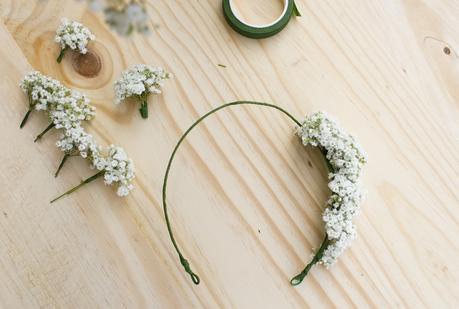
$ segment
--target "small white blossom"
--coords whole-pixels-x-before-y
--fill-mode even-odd
[[[126,153],[122,148],[117,146],[111,145],[108,150],[108,155],[105,159],[104,172],[104,176],[105,184],[109,185],[116,184],[118,185],[117,195],[122,196],[127,196],[132,189],[133,189],[133,185],[131,183],[135,176],[135,170],[134,165],[131,159],[129,159]]]
[[[55,105],[53,109],[49,111],[49,115],[56,129],[60,129],[62,128],[67,129],[78,127],[82,121],[88,121],[94,118],[95,114],[95,107],[91,105],[89,99],[84,95],[74,90],[67,89],[61,91],[55,98]]]
[[[362,168],[366,161],[365,153],[352,136],[344,132],[336,122],[323,112],[317,112],[307,117],[297,132],[305,146],[307,145],[318,146],[326,155],[326,159],[330,163],[331,167],[329,187],[332,192],[331,196],[327,202],[327,207],[323,213],[323,220],[325,223],[325,229],[330,243],[325,250],[320,262],[328,267],[334,264],[339,256],[350,244],[356,235],[356,228],[352,221],[353,217],[359,212],[359,206],[362,196],[362,191],[360,183],[360,179]]]
[[[33,71],[29,73],[21,80],[20,85],[21,89],[28,95],[30,107],[36,110],[42,110],[47,111],[51,105],[55,104],[55,99],[64,88],[60,82],[50,77],[44,75],[37,71]]]
[[[80,23],[75,21],[70,21],[65,18],[63,18],[60,25],[56,31],[55,42],[59,43],[62,50],[69,49],[76,50],[83,54],[87,54],[87,45],[91,40],[95,40],[95,36],[91,32],[89,29]]]
[[[91,162],[96,162],[101,156],[101,147],[98,145],[93,136],[85,132],[81,126],[77,126],[69,129],[64,130],[59,139],[56,145],[59,149],[67,154],[79,154],[83,158],[88,158]]]

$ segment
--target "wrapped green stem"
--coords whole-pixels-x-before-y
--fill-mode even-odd
[[[330,242],[329,238],[328,240],[328,235],[326,235],[319,249],[313,257],[310,263],[306,266],[302,272],[293,278],[292,278],[290,282],[292,286],[295,286],[300,284],[307,275],[312,267],[320,261],[323,255],[325,250],[328,246]]]
[[[33,109],[30,106],[29,110],[28,110],[20,124],[20,128],[22,129],[26,123]]]
[[[71,155],[66,153],[61,161],[56,171],[54,176],[57,177],[60,171],[67,160]]]
[[[147,119],[148,117],[148,105],[146,97],[145,99],[142,99],[140,103],[141,107],[140,106],[139,111],[143,119]]]
[[[36,142],[40,139],[49,131],[53,128],[54,128],[54,123],[52,123],[48,125],[45,130],[44,130],[35,138],[34,142]]]
[[[99,171],[99,172],[90,177],[83,181],[78,185],[62,194],[51,201],[49,202],[52,203],[53,203],[65,196],[66,196],[76,191],[85,185],[97,179],[102,176],[103,176],[104,172],[105,171]]]
[[[61,63],[64,57],[67,50],[67,48],[63,48],[63,50],[62,48],[56,60],[58,62],[56,63]]]

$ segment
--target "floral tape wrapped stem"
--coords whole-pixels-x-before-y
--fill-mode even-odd
[[[25,125],[30,115],[33,110],[33,107],[30,102],[31,101],[29,97],[29,108],[23,118],[23,119],[20,124],[20,128],[22,129]]]
[[[77,51],[82,54],[87,54],[87,46],[90,41],[95,40],[95,36],[91,32],[89,29],[80,23],[75,21],[70,21],[64,17],[61,22],[61,23],[56,32],[55,41],[56,43],[60,44],[61,49],[58,58],[55,60],[60,64],[68,50],[72,50]]]
[[[143,64],[138,64],[123,72],[119,80],[116,81],[114,86],[115,88],[116,99],[115,104],[119,104],[128,98],[133,98],[140,104],[139,111],[143,119],[148,118],[148,103],[147,101],[150,94],[160,94],[165,80],[169,79],[173,76],[166,72],[160,67],[154,67]]]
[[[302,123],[297,120],[288,112],[276,105],[262,102],[246,101],[237,101],[225,104],[212,110],[201,117],[190,126],[181,137],[175,147],[169,159],[163,183],[162,200],[165,219],[171,241],[178,255],[180,262],[195,284],[199,284],[200,279],[192,270],[188,261],[183,255],[175,239],[167,209],[167,184],[172,163],[179,148],[187,136],[198,124],[211,115],[227,107],[238,105],[257,105],[272,108],[280,111],[294,122],[298,128],[297,132],[304,145],[317,146],[324,156],[330,171],[329,177],[330,181],[329,187],[333,193],[327,202],[326,208],[323,213],[323,218],[325,225],[326,234],[321,245],[303,271],[289,282],[293,285],[300,284],[315,264],[319,263],[328,267],[335,263],[338,257],[350,243],[355,236],[355,227],[351,220],[357,214],[361,197],[360,180],[361,170],[366,161],[365,154],[353,137],[343,131],[332,119],[322,112],[315,113],[307,117]]]

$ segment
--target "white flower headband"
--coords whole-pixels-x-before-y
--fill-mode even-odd
[[[323,112],[314,113],[301,122],[297,120],[289,113],[280,107],[269,103],[246,101],[238,101],[225,104],[208,112],[189,127],[178,141],[170,157],[164,178],[162,202],[167,226],[171,241],[179,257],[180,262],[195,284],[199,284],[200,279],[191,269],[189,262],[182,254],[174,237],[167,209],[167,184],[172,162],[180,146],[190,132],[202,121],[209,116],[226,107],[245,104],[269,107],[280,111],[293,121],[297,127],[297,133],[305,146],[309,145],[318,147],[324,155],[329,169],[329,187],[332,193],[323,212],[326,234],[320,247],[304,270],[290,281],[293,286],[301,283],[312,267],[318,263],[322,264],[328,267],[334,264],[338,258],[356,236],[356,228],[352,221],[353,217],[358,213],[360,201],[362,196],[360,182],[362,168],[366,161],[365,153],[352,136],[342,130],[339,125]]]

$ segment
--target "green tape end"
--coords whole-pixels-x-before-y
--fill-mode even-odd
[[[293,4],[293,12],[295,16],[300,17],[302,16],[296,5],[295,1]]]

